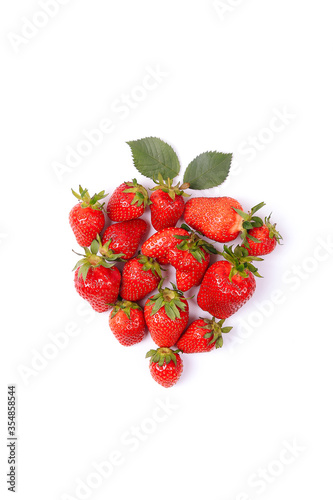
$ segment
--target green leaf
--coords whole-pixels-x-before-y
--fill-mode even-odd
[[[251,213],[253,214],[259,210],[264,206],[265,206],[265,202],[261,202],[261,203],[257,205],[251,209]]]
[[[96,255],[98,252],[99,248],[99,244],[97,240],[96,239],[94,240],[93,241],[91,245],[91,252]]]
[[[174,353],[172,353],[174,352],[170,353],[171,358],[175,365],[177,366],[177,359]]]
[[[174,302],[170,302],[170,306],[172,309],[176,317],[179,319],[181,318],[179,310],[175,304]]]
[[[150,357],[156,354],[156,350],[149,350],[146,355],[146,358]]]
[[[159,295],[152,309],[151,314],[152,315],[156,314],[163,305],[164,301],[163,296],[161,296]]]
[[[80,267],[86,263],[86,259],[85,258],[80,260],[79,260],[74,267],[72,271],[74,271],[79,267]]]
[[[156,352],[154,356],[152,358],[152,362],[157,363],[159,362],[160,358],[160,357],[159,353]]]
[[[78,277],[82,276],[84,282],[86,280],[87,274],[90,268],[90,264],[89,263],[85,263],[79,268]]]
[[[180,164],[177,155],[170,145],[169,145],[160,139],[155,137],[149,137],[134,141],[128,141],[127,143],[130,147],[132,152],[134,164],[138,171],[143,175],[154,180],[158,178],[159,173],[166,182],[168,178],[172,179],[178,175],[180,170]]]
[[[175,320],[176,318],[176,316],[174,312],[169,303],[165,303],[165,305],[164,306],[166,315],[172,320]]]
[[[232,154],[228,154],[216,152],[205,152],[196,157],[188,166],[185,172],[183,182],[190,184],[190,189],[199,190],[206,189],[218,186],[224,182],[228,175],[230,168],[232,158]]]

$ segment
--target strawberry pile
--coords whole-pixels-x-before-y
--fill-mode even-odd
[[[135,167],[143,175],[152,179],[156,185],[149,198],[148,190],[134,179],[119,186],[111,195],[106,207],[100,201],[108,195],[103,191],[91,197],[86,189],[79,188],[79,193],[72,191],[79,202],[70,210],[69,221],[77,242],[82,248],[81,259],[76,263],[74,282],[76,290],[82,298],[88,301],[93,309],[100,313],[110,311],[109,320],[110,329],[121,345],[129,346],[142,342],[148,331],[157,348],[149,350],[146,357],[150,358],[150,372],[155,381],[165,387],[172,387],[182,375],[183,363],[180,354],[208,352],[223,345],[223,337],[232,327],[223,323],[251,298],[256,288],[256,277],[261,277],[253,262],[263,261],[261,256],[271,253],[282,238],[269,216],[263,219],[255,215],[266,203],[260,203],[246,213],[238,201],[229,197],[197,197],[186,200],[186,189],[200,190],[218,186],[227,178],[233,155],[215,152],[203,153],[193,160],[186,169],[183,184],[171,185],[180,170],[178,157],[171,147],[159,139],[151,137],[128,143],[131,148]],[[200,285],[196,299],[199,307],[213,317],[198,318],[189,325],[189,304],[195,297],[185,297],[184,293]],[[148,208],[151,214],[151,223],[156,232],[143,242],[150,226],[141,217]],[[173,266],[176,272],[176,282],[166,286],[168,266]],[[204,238],[223,244],[221,251]],[[235,247],[226,244],[240,237],[240,243]],[[211,255],[222,257],[211,265]],[[115,263],[125,263],[121,273]],[[107,218],[112,223],[104,230]],[[182,216],[186,222],[177,227]]]

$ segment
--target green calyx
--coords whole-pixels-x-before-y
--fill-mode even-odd
[[[150,315],[152,316],[157,313],[160,309],[164,307],[165,313],[171,320],[180,319],[180,311],[186,311],[186,304],[180,300],[183,296],[182,292],[178,290],[174,284],[172,284],[172,289],[166,287],[164,289],[161,287],[164,280],[162,279],[158,287],[159,292],[149,299],[147,305],[153,306]]]
[[[248,214],[240,210],[233,207],[232,206],[233,210],[237,212],[237,214],[241,216],[243,220],[241,234],[241,238],[245,247],[249,249],[249,244],[247,240],[248,239],[260,244],[260,240],[250,235],[249,235],[248,231],[256,227],[262,227],[264,223],[260,217],[254,216],[255,213],[262,208],[266,204],[262,201],[261,203],[252,208]]]
[[[204,318],[200,318],[207,324],[204,326],[200,326],[199,328],[210,330],[203,336],[206,339],[211,339],[208,345],[215,343],[215,348],[221,348],[223,345],[223,340],[222,333],[226,333],[230,332],[233,327],[222,327],[226,319],[222,319],[217,323],[214,316],[211,320]]]
[[[99,252],[106,260],[111,261],[116,261],[114,260],[120,261],[124,261],[126,260],[122,258],[125,254],[121,253],[119,254],[115,254],[109,247],[109,246],[112,241],[112,239],[108,240],[103,246],[101,240],[99,235],[98,234],[96,238],[99,244]]]
[[[265,224],[269,230],[269,236],[272,240],[274,238],[276,239],[278,244],[281,244],[281,241],[283,238],[276,228],[276,223],[274,224],[270,222],[271,213],[270,216],[265,218]]]
[[[256,276],[261,278],[262,276],[258,273],[258,269],[252,264],[252,261],[264,261],[261,257],[249,256],[248,250],[242,246],[237,245],[234,251],[232,248],[232,245],[228,247],[224,244],[224,250],[222,253],[223,257],[232,265],[231,270],[229,276],[229,280],[232,281],[233,276],[238,275],[244,278],[248,277],[248,271],[252,272]]]
[[[139,254],[137,257],[139,263],[142,264],[142,270],[145,271],[150,271],[157,277],[162,278],[162,269],[156,259],[145,256],[146,255]]]
[[[177,245],[177,249],[190,252],[196,260],[200,263],[205,259],[205,255],[204,250],[210,254],[218,254],[222,255],[221,252],[218,252],[213,245],[202,239],[193,231],[185,224],[181,224],[181,228],[189,232],[189,235],[175,235],[173,237],[182,241]]]
[[[185,197],[189,197],[190,195],[184,192],[184,190],[189,188],[190,187],[189,183],[185,183],[181,185],[179,181],[175,186],[172,186],[172,179],[168,178],[165,182],[161,174],[162,173],[158,173],[158,180],[153,179],[156,185],[155,187],[150,190],[153,191],[160,190],[162,191],[169,194],[170,198],[173,200],[175,200],[176,195],[181,195]]]
[[[141,185],[139,184],[138,183],[136,179],[133,179],[132,182],[128,182],[124,183],[129,187],[122,192],[127,193],[134,193],[135,195],[131,203],[131,205],[135,205],[135,203],[138,207],[142,205],[145,207],[150,204],[151,204],[147,190]]]
[[[175,350],[169,349],[171,348],[162,347],[155,350],[153,349],[147,352],[146,357],[147,358],[151,358],[150,360],[150,364],[154,363],[158,363],[161,367],[164,363],[168,364],[172,360],[177,367],[177,359],[175,355],[176,354],[182,351],[178,350],[180,349]]]
[[[73,252],[82,257],[76,264],[72,271],[74,271],[79,268],[78,277],[82,276],[83,280],[85,281],[88,272],[90,268],[96,268],[100,266],[107,268],[110,268],[114,266],[114,262],[108,262],[103,256],[97,255],[99,250],[99,242],[95,239],[92,243],[90,249],[87,247],[83,247],[86,254],[79,254],[73,250]]]
[[[112,310],[111,317],[112,318],[121,310],[125,313],[129,320],[130,318],[131,310],[135,309],[139,310],[143,310],[142,309],[137,303],[129,301],[123,300],[122,301],[118,301],[114,304],[111,304],[113,308]]]
[[[79,189],[79,194],[77,193],[72,189],[72,192],[75,197],[81,202],[81,207],[83,208],[87,208],[89,207],[95,210],[101,210],[103,207],[104,203],[100,205],[99,201],[107,196],[107,194],[103,191],[93,195],[95,196],[91,197],[90,196],[87,189],[83,189],[80,184]]]

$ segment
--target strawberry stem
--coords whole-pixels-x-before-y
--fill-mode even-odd
[[[83,189],[80,184],[79,187],[79,194],[77,193],[72,189],[71,190],[73,194],[81,203],[81,208],[85,208],[89,207],[95,210],[102,210],[104,203],[100,205],[99,200],[100,200],[106,197],[107,195],[104,190],[99,193],[95,194],[91,198],[90,196],[87,189]]]
[[[256,276],[262,278],[262,276],[258,273],[258,269],[252,264],[252,261],[263,261],[261,257],[249,256],[248,250],[242,246],[237,245],[234,251],[232,248],[232,245],[228,247],[229,246],[224,245],[224,250],[222,253],[223,257],[232,265],[228,280],[232,281],[233,276],[238,275],[244,278],[248,278],[248,271],[252,272]]]
[[[158,180],[153,179],[153,182],[157,185],[149,190],[153,191],[160,190],[168,194],[172,200],[175,200],[176,195],[180,195],[186,197],[191,196],[183,191],[191,186],[187,183],[183,183],[181,186],[179,181],[175,186],[172,186],[172,179],[168,178],[165,182],[160,172],[158,175]]]
[[[234,211],[243,218],[242,228],[240,237],[243,241],[243,245],[247,248],[249,248],[249,244],[246,238],[248,238],[257,243],[260,243],[260,240],[248,234],[249,231],[255,227],[262,227],[265,222],[259,217],[253,215],[264,206],[265,206],[265,202],[261,202],[252,208],[248,214],[239,209],[232,207]]]
[[[164,363],[168,364],[172,360],[174,363],[176,367],[177,365],[177,359],[175,355],[177,353],[181,352],[179,349],[175,350],[169,349],[171,348],[162,347],[155,350],[153,349],[147,352],[146,356],[144,357],[148,358],[152,358],[150,360],[150,364],[154,363],[158,363],[161,367]]]

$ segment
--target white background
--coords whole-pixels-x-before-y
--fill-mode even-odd
[[[72,1],[60,7],[52,19],[40,15],[41,5],[35,0],[2,1],[1,6],[1,163],[2,179],[0,228],[1,240],[1,488],[6,499],[7,452],[6,447],[6,384],[17,383],[18,407],[18,481],[16,498],[40,500],[84,498],[84,490],[76,490],[78,483],[97,480],[93,490],[86,490],[85,498],[122,500],[147,496],[220,500],[327,498],[332,495],[332,408],[330,404],[332,373],[332,281],[331,142],[332,133],[331,6],[329,1],[224,0],[218,9],[211,0]],[[151,379],[145,354],[153,345],[148,336],[140,345],[127,349],[119,345],[108,328],[108,314],[91,314],[74,290],[72,268],[76,260],[70,249],[78,249],[68,223],[68,213],[75,202],[70,190],[81,184],[93,193],[105,189],[108,193],[135,174],[127,141],[153,135],[166,140],[177,150],[183,169],[198,154],[209,149],[234,153],[234,170],[227,183],[205,195],[228,195],[237,198],[246,210],[263,200],[268,204],[262,215],[272,212],[285,241],[259,268],[265,279],[259,280],[254,298],[226,323],[235,326],[222,349],[203,355],[184,356],[184,373],[176,387],[165,390]],[[115,127],[80,163],[57,177],[53,162],[65,163],[66,152],[84,139],[83,130],[93,130],[107,117]],[[37,353],[42,354],[51,342],[50,337],[74,325],[80,329],[55,356],[24,378],[22,366],[31,370]],[[100,481],[93,464],[104,462],[117,449],[123,458],[108,477]],[[27,35],[27,19],[44,24],[22,41],[22,29]],[[163,73],[158,82],[146,77],[151,69]],[[133,108],[118,105],[129,94]],[[277,113],[288,114],[285,122],[273,120]],[[141,439],[127,440],[141,426]],[[161,403],[172,405],[169,414],[158,408]],[[200,314],[191,301],[191,318]],[[142,90],[142,83],[147,81],[154,89]],[[152,183],[137,176],[149,188]],[[294,455],[285,450],[294,445]]]

